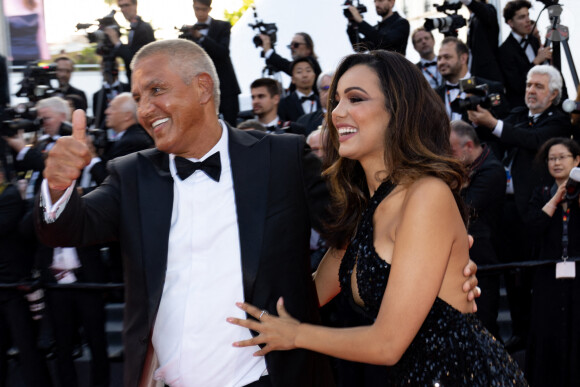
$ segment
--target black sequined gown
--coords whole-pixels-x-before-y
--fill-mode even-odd
[[[474,314],[463,314],[452,307],[440,298],[436,298],[431,310],[416,336],[398,363],[388,368],[388,377],[384,385],[389,386],[411,385],[417,386],[528,386],[521,371],[502,346],[483,326]],[[352,302],[354,308],[372,318],[376,319],[390,272],[390,265],[380,258],[374,249],[372,219],[377,206],[393,189],[394,185],[386,181],[376,191],[363,215],[355,237],[349,246],[343,258],[339,273],[342,290],[353,301],[351,281],[353,270],[356,264],[356,276],[359,296],[364,301],[364,308]]]

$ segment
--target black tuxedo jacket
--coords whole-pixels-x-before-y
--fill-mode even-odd
[[[66,88],[62,89],[60,89],[60,95],[61,93],[63,98],[67,96],[68,95],[75,95],[81,98],[83,105],[84,106],[80,107],[80,108],[86,111],[88,106],[88,104],[85,92],[79,89],[74,87],[69,84]]]
[[[471,50],[472,60],[470,71],[472,75],[500,82],[503,82],[503,77],[497,60],[498,50],[498,46],[499,26],[497,18],[497,12],[494,6],[477,0],[473,0],[468,7],[473,14],[469,24],[469,33],[467,39],[467,44]]]
[[[105,128],[105,115],[104,113],[110,101],[108,100],[107,95],[103,87],[93,94],[93,113],[95,120],[94,124],[96,128]],[[116,88],[118,94],[131,91],[130,85],[126,83],[121,82]]]
[[[245,301],[273,312],[279,297],[284,296],[287,310],[302,322],[318,322],[318,307],[308,259],[311,219],[320,220],[325,212],[328,194],[325,184],[320,178],[320,165],[315,155],[305,150],[303,137],[291,135],[275,136],[256,131],[243,131],[229,128],[229,148],[239,227]],[[124,262],[126,311],[124,325],[125,362],[124,367],[125,386],[137,386],[144,366],[147,349],[162,293],[167,263],[168,243],[173,202],[173,181],[169,171],[169,155],[152,148],[113,160],[109,163],[110,175],[100,187],[81,198],[75,192],[57,222],[48,225],[43,222],[41,211],[36,211],[35,218],[41,240],[52,245],[78,245],[119,239]],[[333,384],[329,366],[324,356],[305,350],[271,352],[265,358],[273,386],[327,386]]]
[[[291,94],[286,97],[282,98],[278,106],[278,115],[281,121],[291,121],[296,122],[299,118],[305,114],[311,112],[304,112],[302,105],[298,96],[296,92],[292,92]],[[316,98],[313,102],[313,107],[312,112],[314,112],[321,109],[320,101],[317,95]]]
[[[292,76],[291,70],[291,66],[292,62],[282,57],[274,51],[265,61],[267,65],[272,67],[276,71],[282,71],[291,76]],[[317,59],[312,56],[307,56],[312,62],[314,66],[313,69],[316,75],[316,79],[322,70]]]
[[[231,24],[226,21],[212,19],[210,25],[207,35],[198,43],[208,54],[214,63],[218,77],[220,81],[220,94],[229,96],[234,95],[239,95],[241,92],[230,56],[230,52],[229,48],[230,44]]]
[[[131,72],[130,65],[133,57],[140,48],[156,40],[154,35],[154,31],[149,23],[145,22],[139,17],[136,27],[132,29],[133,37],[130,43],[126,45],[122,44],[113,50],[113,55],[117,56],[122,58],[125,65],[125,69],[129,85],[131,82]]]
[[[527,206],[534,188],[548,178],[546,168],[539,166],[535,163],[535,157],[539,149],[548,139],[556,137],[571,137],[571,127],[569,117],[556,107],[552,106],[539,116],[538,120],[531,126],[529,124],[528,109],[518,108],[504,120],[503,130],[499,140],[507,153],[504,159],[504,166],[512,162],[511,172],[514,189],[514,198],[522,220],[527,213]]]
[[[525,106],[525,95],[527,75],[528,71],[535,65],[529,61],[522,47],[511,33],[499,48],[499,62],[504,76],[507,98],[512,108],[520,106]],[[539,40],[532,35],[529,35],[529,43],[533,49],[534,53],[537,54],[540,44]]]

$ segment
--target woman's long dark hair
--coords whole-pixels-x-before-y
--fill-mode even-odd
[[[333,79],[329,92],[328,110],[326,120],[328,124],[328,134],[325,138],[325,169],[324,174],[328,179],[332,196],[332,212],[335,217],[332,224],[327,225],[327,231],[324,236],[331,246],[344,248],[354,235],[362,212],[369,198],[368,189],[364,172],[359,162],[341,157],[338,152],[339,146],[338,133],[332,121],[332,111],[337,105],[336,97],[338,80],[351,68],[357,65],[366,65],[377,74],[385,99],[385,108],[391,117],[384,138],[385,153],[384,158],[387,169],[376,178],[380,181],[389,179],[396,184],[409,184],[424,176],[435,176],[445,181],[452,190],[463,216],[466,222],[465,212],[459,194],[465,174],[462,164],[453,158],[449,141],[450,125],[443,103],[433,90],[417,67],[400,54],[381,50],[368,53],[359,53],[345,57],[340,64]]]

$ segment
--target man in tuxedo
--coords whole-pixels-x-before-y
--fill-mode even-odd
[[[464,98],[468,95],[461,90],[459,84],[460,80],[465,80],[473,77],[468,68],[469,51],[465,43],[455,37],[447,37],[442,41],[437,60],[437,67],[445,83],[436,89],[437,94],[441,97],[445,104],[447,113],[451,120],[467,120],[466,112],[452,111],[452,102],[459,98]],[[478,77],[474,77],[477,85],[487,84],[489,93],[503,93],[503,84]],[[494,111],[502,116],[509,111],[505,102]],[[485,139],[481,137],[482,142]]]
[[[105,111],[114,98],[121,93],[130,91],[130,85],[119,80],[118,76],[119,72],[117,61],[109,62],[104,60],[101,64],[101,70],[103,77],[103,83],[101,88],[93,94],[93,104],[94,126],[96,128],[105,129]]]
[[[431,31],[427,31],[424,27],[420,27],[414,30],[411,37],[414,49],[419,53],[421,60],[415,64],[419,68],[433,89],[438,88],[442,83],[442,78],[437,68],[437,57],[434,52],[434,47],[435,43],[433,35]]]
[[[149,43],[155,41],[154,31],[150,24],[144,21],[137,14],[137,0],[117,0],[117,3],[126,20],[130,23],[131,28],[128,35],[128,44],[123,44],[120,39],[120,35],[117,28],[109,27],[105,28],[105,32],[108,36],[114,46],[112,57],[121,57],[125,65],[126,73],[129,85],[131,81],[131,72],[130,65],[133,57],[140,48]]]
[[[281,95],[280,85],[277,81],[271,78],[260,78],[253,81],[250,86],[252,105],[252,112],[256,118],[265,128],[267,132],[276,134],[289,133],[305,135],[305,127],[291,121],[281,121],[277,113]]]
[[[468,233],[474,237],[474,244],[470,251],[470,257],[479,265],[487,265],[499,263],[496,252],[498,229],[505,192],[506,183],[505,172],[502,164],[487,145],[481,143],[472,125],[462,120],[451,121],[450,142],[454,156],[464,164],[468,172],[468,178],[461,192],[461,196],[468,208],[469,214]],[[500,297],[500,273],[483,273],[478,276],[478,283],[482,290],[482,295],[477,301],[478,306],[477,315],[486,327],[494,336],[499,337],[499,327],[497,323]]]
[[[511,27],[511,32],[499,48],[499,62],[504,76],[506,91],[506,95],[509,103],[512,108],[519,106],[525,106],[526,78],[528,72],[533,66],[541,64],[551,59],[552,53],[550,47],[543,47],[537,37],[532,33],[533,29],[533,24],[529,17],[530,2],[526,0],[514,0],[509,2],[504,6],[503,15],[505,22]]]
[[[471,52],[471,57],[470,72],[475,76],[498,82],[503,82],[503,77],[498,62],[498,54],[499,24],[497,18],[497,10],[492,4],[488,4],[487,0],[460,0],[469,10],[471,14],[468,29],[468,34],[466,42]]]
[[[80,99],[79,104],[80,104],[79,108],[86,110],[88,106],[85,92],[77,88],[73,87],[70,83],[71,76],[74,70],[74,63],[72,59],[66,56],[60,56],[55,59],[56,69],[56,76],[59,84],[58,93],[62,98],[72,95],[78,96]]]
[[[73,136],[60,140],[47,159],[46,178],[35,216],[40,237],[45,243],[76,245],[119,238],[124,259],[126,312],[124,326],[125,364],[124,372],[125,386],[141,386],[158,379],[170,386],[304,386],[321,387],[334,385],[326,357],[304,350],[270,353],[264,358],[251,356],[259,348],[233,348],[232,343],[252,336],[250,331],[226,323],[226,316],[245,317],[235,305],[236,300],[244,300],[274,314],[278,298],[283,295],[287,309],[302,322],[319,322],[318,306],[308,258],[311,225],[319,228],[325,216],[328,192],[320,176],[320,161],[304,147],[304,137],[291,135],[275,136],[260,132],[235,130],[216,117],[219,107],[219,79],[210,57],[196,45],[183,39],[156,41],[143,48],[134,58],[132,93],[138,105],[139,121],[153,138],[157,149],[138,152],[110,161],[110,175],[100,187],[81,198],[73,188],[73,182],[90,159],[90,153],[84,141],[84,117],[81,111],[74,112]],[[474,277],[462,285],[474,288]]]
[[[375,0],[374,2],[376,11],[381,20],[376,26],[372,26],[364,20],[362,16],[356,7],[352,5],[348,6],[348,21],[347,34],[354,51],[359,52],[381,49],[392,51],[405,55],[410,29],[410,23],[398,13],[393,11],[395,0]]]
[[[112,129],[116,133],[113,141],[109,143],[103,154],[99,157],[95,157],[91,162],[92,166],[90,170],[91,179],[98,185],[102,183],[108,174],[106,168],[106,163],[111,160],[134,152],[154,147],[153,140],[138,122],[137,115],[137,106],[130,92],[123,92],[115,97],[110,103],[105,112],[106,127]]]
[[[307,136],[319,128],[323,123],[327,111],[328,97],[329,89],[335,72],[332,70],[320,74],[317,79],[316,86],[320,100],[320,109],[312,113],[308,113],[302,116],[298,119],[297,123],[306,127],[305,135]]]
[[[570,137],[571,133],[570,119],[556,106],[560,99],[563,81],[559,72],[553,67],[546,64],[532,67],[527,76],[526,97],[527,108],[520,107],[513,110],[505,120],[498,120],[487,110],[480,107],[475,111],[468,111],[469,119],[482,131],[487,131],[495,138],[500,148],[507,177],[506,195],[500,234],[502,248],[498,251],[501,261],[508,262],[528,260],[532,258],[532,241],[526,231],[525,222],[528,203],[535,187],[546,182],[547,171],[535,164],[534,160],[538,150],[549,138],[560,137]],[[531,282],[530,271],[522,270],[506,273],[506,286],[512,321],[513,336],[506,344],[509,350],[524,349],[529,325],[531,294]]]
[[[278,109],[278,114],[283,121],[296,121],[305,114],[312,113],[320,109],[321,106],[319,98],[313,90],[316,79],[313,62],[307,57],[301,57],[292,62],[291,68],[292,76],[292,83],[296,86],[296,90],[291,93],[287,96],[281,99]]]
[[[238,96],[241,92],[230,56],[229,46],[230,42],[231,26],[229,22],[214,19],[209,16],[211,9],[212,0],[193,0],[193,7],[197,22],[184,37],[193,41],[200,46],[208,53],[214,64],[220,80],[220,112],[225,120],[232,126],[236,124],[236,118],[239,111],[239,103]]]

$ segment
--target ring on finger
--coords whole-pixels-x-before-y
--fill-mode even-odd
[[[481,288],[478,286],[476,286],[476,288],[478,292],[479,296],[481,296],[482,292]]]
[[[268,315],[269,314],[266,310],[262,310],[262,311],[258,319],[261,320],[261,319],[264,315]]]

